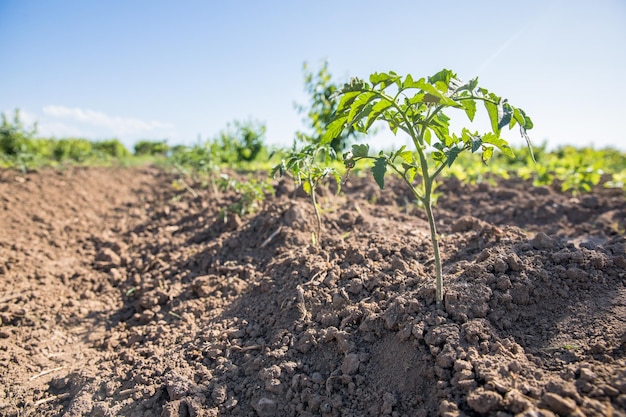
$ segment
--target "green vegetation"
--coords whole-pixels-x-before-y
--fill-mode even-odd
[[[316,218],[316,232],[313,236],[313,240],[314,244],[319,243],[321,238],[322,221],[319,207],[316,196],[316,190],[319,183],[324,179],[330,176],[335,179],[338,187],[337,193],[340,189],[341,177],[337,170],[329,164],[331,160],[336,158],[335,149],[330,145],[323,145],[319,142],[304,146],[300,151],[294,147],[291,151],[286,152],[280,164],[276,165],[272,171],[272,176],[279,172],[281,176],[287,173],[292,175],[296,183],[301,186],[306,193],[310,197],[314,210]]]
[[[170,146],[166,140],[141,140],[135,144],[132,153],[118,140],[93,141],[82,138],[47,138],[38,136],[37,125],[25,126],[17,109],[12,117],[2,113],[0,132],[0,168],[13,168],[24,172],[46,166],[158,163],[180,174],[176,184],[197,196],[197,187],[208,188],[215,196],[227,190],[234,191],[240,199],[224,209],[224,215],[235,213],[241,216],[254,211],[268,194],[268,183],[256,180],[240,181],[248,173],[268,172],[291,176],[310,198],[316,215],[316,230],[312,233],[314,245],[321,242],[323,228],[316,188],[327,179],[335,181],[339,192],[342,177],[350,171],[359,169],[358,162],[365,159],[373,162],[372,172],[378,184],[384,187],[385,175],[396,174],[405,181],[419,205],[425,209],[431,226],[438,282],[437,300],[441,302],[441,271],[432,208],[436,198],[436,180],[450,175],[468,183],[495,182],[500,178],[522,178],[537,186],[550,186],[573,195],[589,192],[598,186],[626,189],[626,154],[617,150],[563,147],[548,152],[546,145],[513,149],[499,136],[502,129],[519,125],[523,138],[533,125],[523,111],[510,105],[507,101],[479,87],[476,79],[462,84],[452,72],[444,70],[426,79],[415,80],[409,75],[402,77],[394,73],[372,74],[367,82],[356,78],[342,87],[333,80],[327,62],[313,72],[304,64],[304,86],[309,97],[308,104],[295,106],[303,116],[306,130],[296,133],[293,147],[286,149],[270,149],[265,145],[266,126],[258,121],[233,121],[213,138],[192,146]],[[367,144],[354,144],[380,124],[386,124],[394,134],[402,132],[412,139],[414,149],[400,148],[372,154]],[[471,121],[477,111],[477,104],[484,106],[491,122],[491,132],[481,134],[464,129],[457,134],[449,132],[449,116],[443,110],[464,113]]]
[[[531,164],[532,158],[527,148],[514,149],[515,158],[509,158],[497,153],[488,164],[477,164],[474,159],[464,154],[459,156],[454,166],[450,167],[446,174],[468,183],[495,182],[497,178],[510,178],[517,177],[530,181],[536,186],[554,186],[564,192],[569,192],[575,195],[592,191],[593,187],[598,186],[626,189],[626,153],[613,149],[576,148],[571,146],[560,147],[550,152],[546,150],[546,143],[533,147],[536,164]]]
[[[295,105],[298,112],[306,116],[303,121],[309,130],[307,133],[303,132],[297,132],[296,137],[298,141],[306,144],[320,144],[326,131],[327,126],[332,120],[337,108],[337,101],[333,99],[333,95],[339,90],[340,86],[332,81],[332,76],[328,69],[328,62],[325,61],[319,70],[315,73],[310,71],[306,63],[303,65],[305,90],[310,96],[310,101],[308,106],[302,105]],[[330,145],[336,153],[340,153],[349,147],[349,143],[358,137],[358,133],[353,126],[349,126],[338,134],[331,140]]]
[[[273,195],[274,189],[269,178],[262,180],[252,178],[241,181],[226,174],[222,174],[219,183],[219,188],[223,191],[233,190],[237,197],[236,201],[221,210],[221,217],[226,223],[229,216],[235,214],[241,217],[258,210],[265,199],[267,195]]]
[[[513,151],[500,134],[502,128],[519,125],[521,134],[527,141],[532,156],[529,138],[525,132],[534,126],[523,110],[512,106],[506,100],[478,86],[478,80],[474,79],[466,83],[461,82],[454,73],[448,70],[443,70],[430,77],[414,80],[410,74],[404,77],[392,72],[371,74],[368,82],[355,78],[336,93],[340,100],[335,114],[321,143],[329,143],[348,126],[353,126],[360,132],[367,133],[376,121],[385,122],[394,134],[399,130],[410,136],[415,150],[407,150],[405,146],[393,151],[370,155],[368,144],[355,145],[343,156],[346,167],[349,171],[361,160],[373,160],[372,174],[380,187],[384,188],[384,177],[389,168],[402,178],[426,213],[429,225],[435,261],[436,285],[436,302],[440,307],[443,301],[442,268],[436,226],[432,208],[432,200],[435,180],[446,167],[452,167],[460,153],[480,153],[482,162],[486,163],[492,158],[495,149],[510,157],[514,157]],[[473,120],[480,102],[484,105],[491,122],[491,132],[482,134],[464,129],[459,136],[449,131],[450,118],[442,111],[452,109],[462,109],[469,119]]]
[[[156,141],[143,140],[137,142],[134,147],[134,154],[137,156],[167,156],[170,150],[170,148],[166,140]]]
[[[97,164],[108,163],[112,161],[122,161],[131,157],[130,153],[119,140],[115,139],[100,141],[91,141],[79,138],[69,138],[57,139],[36,137],[37,131],[36,125],[29,129],[25,127],[20,118],[19,110],[16,110],[12,121],[3,113],[0,129],[0,167],[11,168],[17,168],[23,172],[43,166],[65,164]]]

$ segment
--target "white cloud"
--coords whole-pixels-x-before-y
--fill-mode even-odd
[[[115,135],[134,135],[153,132],[173,131],[174,125],[153,120],[147,121],[130,117],[112,116],[101,112],[88,109],[72,108],[64,106],[51,105],[43,108],[44,115],[55,118],[60,118],[93,126],[106,129]]]
[[[62,122],[49,122],[45,121],[43,122],[39,122],[37,131],[40,136],[45,137],[68,138],[84,138],[97,136],[90,132],[75,126],[70,125]]]

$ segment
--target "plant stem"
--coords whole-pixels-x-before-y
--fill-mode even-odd
[[[428,219],[435,261],[436,287],[436,304],[438,308],[442,308],[443,295],[442,286],[443,288],[442,279],[442,268],[436,226],[432,210],[432,205],[430,199],[430,194],[421,201],[423,202]]]
[[[321,217],[316,199],[316,187],[312,185],[311,190],[311,198],[314,208],[317,223],[316,240],[316,244],[318,245],[320,244],[321,230]]]

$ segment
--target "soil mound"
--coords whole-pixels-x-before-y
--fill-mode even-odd
[[[439,186],[442,194],[435,209],[444,259],[445,308],[437,310],[434,303],[433,263],[426,220],[397,181],[389,180],[384,191],[370,178],[351,177],[338,196],[325,189],[320,190],[324,222],[321,245],[312,245],[313,213],[307,199],[283,179],[257,212],[241,218],[221,210],[239,199],[235,192],[216,194],[196,186],[196,196],[172,186],[174,178],[155,168],[76,168],[23,175],[10,171],[0,172],[0,272],[3,288],[0,300],[0,415],[141,416],[626,416],[626,202],[623,191],[599,189],[580,198],[516,180],[470,186],[451,179]]]

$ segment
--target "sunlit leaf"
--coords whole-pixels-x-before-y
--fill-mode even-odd
[[[402,89],[417,88],[419,88],[419,86],[417,82],[413,80],[413,78],[409,73],[405,78],[404,82],[402,84]]]
[[[393,72],[387,73],[375,73],[370,76],[370,81],[373,87],[375,87],[380,84],[382,89],[387,87],[392,84],[396,83],[401,77],[397,75],[397,74]]]
[[[337,106],[336,112],[340,114],[345,110],[350,107],[350,106],[355,99],[361,94],[361,91],[352,91],[346,93],[342,95],[340,100]]]
[[[334,120],[328,125],[320,143],[322,145],[328,144],[334,139],[340,135],[345,127],[346,126],[347,116],[342,116],[344,117],[339,117]]]
[[[474,100],[473,100],[467,99],[469,100],[463,100],[459,101],[466,113],[470,121],[473,121],[476,113],[476,104]]]
[[[369,114],[367,122],[365,125],[364,130],[367,131],[375,121],[379,119],[380,115],[387,109],[393,105],[393,102],[383,99],[377,102],[373,105]]]
[[[352,124],[358,121],[367,114],[361,111],[369,104],[369,102],[377,97],[376,93],[370,92],[364,92],[352,103],[350,111],[347,118],[347,123]]]
[[[409,164],[414,162],[415,158],[413,151],[407,151],[409,150],[398,153],[397,156],[399,157],[404,161]]]
[[[385,188],[384,187],[384,176],[386,172],[387,166],[387,159],[384,157],[380,157],[375,160],[372,168],[372,172],[375,180],[381,189]]]
[[[498,107],[496,104],[489,101],[484,101],[484,103],[486,110],[487,110],[493,132],[499,134],[500,130],[498,126],[499,125],[498,112]]]
[[[493,147],[485,147],[483,152],[481,156],[483,163],[487,164],[488,161],[492,158],[494,149]]]
[[[423,137],[424,141],[427,145],[431,145],[431,141],[432,135],[430,129],[425,129]]]
[[[493,133],[486,133],[482,138],[482,142],[487,144],[491,144],[500,150],[504,155],[514,158],[515,156],[507,141],[499,136]]]

